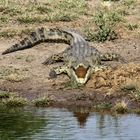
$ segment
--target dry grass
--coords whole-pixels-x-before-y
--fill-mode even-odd
[[[11,97],[10,96],[10,94],[8,92],[0,91],[0,99],[3,99]]]
[[[25,98],[19,97],[17,93],[10,92],[4,91],[0,91],[0,105],[10,107],[22,107],[26,105],[27,105],[27,100]]]
[[[34,105],[37,107],[45,107],[49,105],[50,103],[50,102],[49,98],[45,97],[44,97],[42,98],[41,98],[34,100]]]
[[[117,31],[121,28],[125,30],[125,26],[131,31],[135,30],[138,35],[139,29],[139,24],[138,20],[132,25],[127,24],[129,20],[129,16],[132,14],[138,16],[138,5],[139,3],[135,0],[115,1],[111,1],[111,7],[107,8],[103,5],[102,5],[100,0],[97,0],[98,6],[92,7],[89,2],[82,0],[46,0],[42,1],[42,0],[37,1],[27,0],[26,1],[18,0],[11,1],[9,0],[2,0],[0,3],[0,28],[1,26],[0,34],[0,38],[5,37],[9,37],[20,36],[26,34],[28,34],[28,28],[33,26],[51,25],[52,26],[57,25],[54,23],[62,21],[56,26],[60,26],[64,24],[63,23],[67,22],[66,27],[70,27],[73,22],[75,22],[73,26],[75,28],[79,28],[83,31],[86,26],[86,35],[88,39],[92,41],[95,40],[100,41],[116,39]],[[123,19],[123,15],[126,21],[122,24],[117,22]],[[19,27],[15,29],[9,29],[10,25]],[[102,27],[98,24],[103,23]],[[136,9],[134,12],[134,6]],[[101,13],[104,15],[101,17]],[[94,17],[94,22],[93,20]]]
[[[128,107],[126,102],[123,100],[121,102],[117,102],[113,108],[112,109],[112,110],[117,112],[118,113],[124,113],[128,111]]]
[[[21,69],[17,69],[13,67],[1,67],[0,70],[0,79],[6,80],[12,82],[21,82],[27,78],[28,77],[23,74],[23,70]]]
[[[132,79],[134,80],[130,80],[126,82],[126,84],[120,89],[122,90],[128,94],[129,94],[130,97],[134,100],[139,101],[140,99],[140,79]]]
[[[29,24],[46,22],[51,21],[69,21],[74,20],[84,13],[85,11],[86,5],[84,1],[85,0],[70,0],[56,1],[55,2],[52,0],[42,2],[38,2],[38,4],[33,4],[33,3],[29,1],[23,4],[21,1],[17,2],[18,1],[8,1],[8,4],[6,1],[8,0],[4,0],[4,1],[0,3],[0,11],[4,16],[5,17],[1,16],[1,24],[6,23],[4,22],[9,22],[23,24]]]
[[[26,105],[27,105],[27,100],[23,98],[19,97],[15,97],[17,98],[11,98],[7,100],[4,101],[4,104],[8,107],[22,107]]]

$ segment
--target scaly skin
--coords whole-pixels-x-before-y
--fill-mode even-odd
[[[59,62],[64,62],[63,66],[51,69],[50,74],[49,74],[51,78],[55,78],[58,74],[65,73],[70,77],[72,81],[81,85],[85,84],[91,76],[92,74],[93,73],[99,70],[104,69],[104,66],[100,64],[102,60],[112,60],[118,58],[118,55],[114,54],[102,54],[95,48],[89,45],[89,44],[83,37],[78,34],[77,33],[66,30],[54,29],[49,29],[41,28],[31,33],[29,37],[24,39],[17,44],[13,45],[13,46],[2,53],[3,55],[6,54],[17,51],[33,47],[37,44],[44,42],[49,42],[66,43],[70,45],[66,50],[61,53],[52,55],[52,56],[46,59],[43,64],[47,65]]]

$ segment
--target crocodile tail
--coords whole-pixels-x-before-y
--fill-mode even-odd
[[[20,43],[15,44],[11,47],[6,50],[2,53],[3,55],[6,54],[17,51],[27,49],[32,47],[40,43],[45,42],[55,42],[59,43],[61,42],[65,43],[70,44],[70,43],[72,39],[72,35],[69,33],[59,29],[47,29],[43,27],[36,30],[36,31],[31,33],[30,35],[19,42]]]

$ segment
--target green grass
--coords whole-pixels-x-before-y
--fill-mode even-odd
[[[136,85],[132,84],[127,84],[121,88],[121,90],[129,92],[130,91],[136,91],[137,88]]]
[[[6,38],[4,37],[9,38],[16,36],[18,34],[16,30],[8,30],[10,29],[3,31],[0,32],[0,38]]]
[[[140,89],[137,89],[135,92],[135,98],[138,100],[140,100]]]
[[[127,5],[127,8],[135,8],[136,2],[136,0],[124,0],[123,3],[126,7]]]
[[[10,107],[22,107],[26,105],[27,105],[27,100],[23,98],[19,97],[18,96],[17,94],[13,92],[1,91],[0,92],[0,105]]]
[[[138,28],[139,27],[138,24],[128,24],[126,27],[130,30],[132,31]]]
[[[0,79],[7,76],[11,74],[15,74],[14,73],[18,74],[18,70],[13,68],[14,67],[6,67],[8,68],[4,67],[1,67],[0,70]]]
[[[111,1],[116,2],[121,0],[102,0],[105,1]]]
[[[121,90],[128,94],[129,94],[129,95],[133,100],[138,101],[140,100],[140,88],[137,83],[129,83],[131,84],[127,84],[122,87]]]
[[[64,24],[62,23],[61,22],[70,22],[74,21],[75,23],[76,19],[80,23],[76,24],[75,29],[78,25],[78,24],[82,27],[85,27],[84,30],[87,40],[92,41],[96,41],[103,42],[107,40],[113,40],[117,38],[118,38],[117,30],[116,27],[121,20],[126,19],[122,17],[130,14],[131,12],[135,12],[131,8],[135,6],[136,4],[136,0],[123,0],[125,1],[117,0],[101,0],[104,1],[113,1],[112,4],[113,4],[110,10],[105,9],[100,5],[98,9],[92,9],[92,6],[88,5],[88,2],[84,0],[50,0],[38,1],[38,3],[37,4],[30,1],[22,3],[20,0],[11,1],[9,0],[1,0],[0,3],[0,28],[1,26],[0,34],[0,38],[10,38],[16,36],[21,36],[29,33],[27,27],[34,25],[34,27],[38,26],[38,27],[42,26],[48,22],[53,24],[51,25],[55,25],[53,23],[61,21],[60,23],[60,25]],[[130,24],[125,26],[130,30],[134,30],[138,27],[136,22],[136,25]],[[16,28],[21,26],[21,28],[15,29],[8,29],[7,27],[12,26],[17,24]],[[88,27],[84,24],[87,20],[87,23],[91,21],[91,17],[93,19],[91,23]],[[23,27],[26,27],[25,32],[24,31]],[[69,27],[69,23],[67,23],[68,25]],[[81,26],[81,24],[82,23],[83,26]],[[119,2],[114,2],[117,1]],[[70,26],[71,28],[71,23]],[[74,25],[73,23],[72,26]]]
[[[137,114],[140,115],[140,109],[138,107],[137,109],[134,109],[131,111]]]
[[[96,104],[95,109],[100,110],[110,110],[112,108],[112,104],[110,103],[102,103],[97,105]]]
[[[50,104],[50,100],[46,97],[41,98],[37,99],[34,101],[34,105],[37,107],[45,107],[49,105]]]
[[[11,97],[10,96],[9,92],[0,91],[0,99],[3,99]]]
[[[29,34],[30,33],[32,32],[30,31],[36,30],[32,28],[28,28],[26,29],[20,29],[22,30],[14,29],[6,29],[2,31],[0,31],[0,38],[13,38],[15,36],[21,36],[22,37]]]
[[[117,38],[117,34],[115,30],[116,25],[122,20],[122,16],[119,12],[115,11],[100,10],[94,15],[93,20],[93,21],[96,27],[96,30],[93,30],[89,28],[86,28],[85,31],[86,36],[89,41],[94,41],[103,42],[107,40],[113,40]]]
[[[117,102],[113,108],[112,109],[112,110],[117,112],[118,113],[126,113],[128,110],[127,103],[124,101],[120,101],[122,102]]]
[[[3,2],[0,2],[0,13],[1,11],[0,20],[0,25],[11,23],[27,24],[40,23],[58,21],[72,21],[77,19],[85,13],[86,9],[86,4],[84,0],[61,0],[63,1],[51,0],[45,1],[44,3],[38,2],[38,4],[34,4],[30,2],[24,5],[19,2],[13,1],[8,1],[8,4],[5,5],[6,0],[3,0]]]
[[[6,100],[4,104],[8,107],[22,107],[26,105],[27,105],[27,100],[23,98],[19,97],[15,97],[17,98],[11,98],[7,100]]]

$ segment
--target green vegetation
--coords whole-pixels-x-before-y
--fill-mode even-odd
[[[133,109],[132,112],[137,114],[140,115],[140,109]]]
[[[136,4],[136,0],[124,0],[123,3],[126,7],[127,5],[127,8],[134,8]]]
[[[121,88],[121,90],[126,91],[135,91],[136,89],[136,85],[132,84],[127,84]]]
[[[133,83],[134,84],[127,84],[120,89],[128,93],[132,98],[136,100],[140,100],[140,89],[137,85]]]
[[[0,38],[4,37],[8,38],[13,37],[18,34],[16,30],[3,30],[5,31],[1,31],[0,34]]]
[[[11,97],[10,96],[10,94],[8,92],[0,91],[0,99],[3,99]]]
[[[92,6],[88,5],[88,2],[84,0],[50,0],[38,1],[37,4],[30,1],[17,1],[19,0],[11,1],[7,0],[3,0],[1,1],[0,2],[0,28],[1,26],[0,34],[0,38],[5,37],[7,38],[17,36],[21,36],[29,33],[31,31],[28,31],[27,24],[32,27],[33,24],[35,29],[37,25],[39,27],[48,22],[50,23],[57,22],[61,21],[60,24],[61,25],[61,22],[75,22],[77,19],[78,23],[74,27],[76,28],[79,23],[81,29],[82,28],[86,26],[86,28],[84,28],[87,39],[87,40],[92,41],[99,41],[103,42],[106,40],[113,40],[117,38],[118,38],[117,29],[118,23],[123,20],[123,16],[130,15],[133,11],[133,7],[137,6],[137,1],[135,0],[126,0],[122,1],[118,0],[102,0],[105,1],[110,1],[112,5],[110,9],[106,9],[103,5],[98,6],[97,9],[95,8],[92,9]],[[134,30],[138,28],[137,23],[131,25],[126,25],[126,23],[123,24],[125,25],[121,25],[126,27],[130,30]],[[4,28],[12,25],[17,25],[22,27],[20,28],[13,29]],[[91,22],[91,24],[89,26],[85,25],[85,21],[86,23]],[[93,18],[92,22],[91,21],[92,16],[93,14]]]
[[[17,69],[12,67],[1,67],[0,70],[0,79],[1,79],[13,82],[20,82],[26,79],[28,77],[26,77],[21,73],[23,73],[22,70]]]
[[[72,80],[73,81],[69,81],[64,84],[64,87],[70,89],[80,89],[84,86],[79,83],[76,83],[76,82]]]
[[[102,103],[95,106],[96,111],[97,110],[110,110],[112,108],[112,104],[110,103]]]
[[[49,98],[45,97],[37,99],[34,101],[34,103],[36,107],[45,107],[49,105],[50,103],[50,102]]]
[[[134,95],[137,100],[140,100],[140,89],[138,89],[135,91],[135,95]]]
[[[94,31],[88,28],[85,31],[86,35],[88,40],[93,41],[99,41],[103,42],[107,40],[113,40],[117,38],[117,33],[115,31],[115,27],[117,24],[118,23],[122,20],[122,16],[119,12],[113,11],[109,12],[111,11],[102,10],[100,11],[98,11],[94,16],[93,20],[96,26],[96,30]]]
[[[17,96],[17,94],[12,92],[0,91],[0,105],[10,107],[22,107],[26,105],[27,105],[27,100],[23,98]]]
[[[132,31],[138,28],[139,27],[138,24],[128,24],[126,27],[130,30]]]
[[[113,106],[112,110],[117,112],[118,113],[126,113],[128,110],[127,103],[125,101],[121,101],[121,102],[116,103],[114,107]]]
[[[9,98],[9,99],[4,101],[4,104],[8,107],[22,107],[26,105],[27,105],[27,100],[23,98],[19,97],[15,97],[17,98]]]
[[[47,1],[44,3],[38,2],[38,4],[34,4],[29,1],[30,2],[25,2],[24,6],[22,3],[23,2],[12,1],[8,1],[8,4],[5,5],[6,0],[3,1],[5,2],[0,2],[1,22],[0,24],[4,24],[10,22],[17,22],[21,24],[26,24],[41,23],[49,21],[70,21],[74,20],[78,18],[85,13],[86,7],[85,1],[83,0],[69,0],[57,1],[51,0]]]
[[[121,1],[119,0],[102,0],[105,1],[114,1],[112,2]]]
[[[26,35],[30,33],[32,32],[30,31],[36,30],[32,28],[30,29],[20,29],[22,30],[14,29],[7,29],[0,31],[0,38],[13,38],[15,36],[21,36],[21,37]]]

